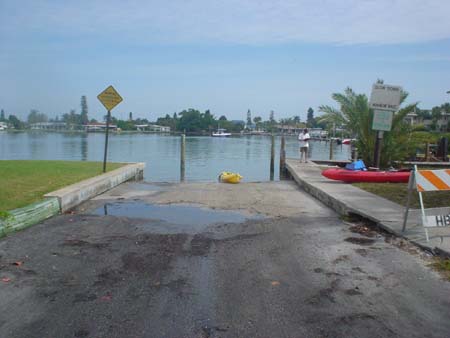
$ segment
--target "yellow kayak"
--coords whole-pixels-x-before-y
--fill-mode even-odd
[[[240,181],[243,177],[237,173],[227,172],[222,172],[219,176],[219,182],[226,183],[239,183]]]

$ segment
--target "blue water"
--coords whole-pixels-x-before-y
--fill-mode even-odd
[[[186,181],[216,181],[220,172],[225,171],[240,172],[246,182],[265,181],[270,180],[270,164],[271,138],[267,136],[244,136],[225,138],[201,137],[186,137]],[[105,135],[100,133],[64,133],[31,131],[14,133],[2,131],[0,135],[0,159],[67,160],[96,161],[103,161],[104,143]],[[180,136],[150,134],[126,133],[116,134],[112,133],[109,139],[108,161],[125,162],[146,162],[144,177],[146,181],[161,182],[177,182],[180,178]],[[329,159],[329,144],[322,141],[311,141],[310,146],[310,158],[317,159]],[[295,137],[286,137],[286,157],[299,158],[298,145]],[[334,159],[348,159],[350,150],[348,146],[334,145]],[[276,137],[276,144],[275,179],[278,180],[280,137]]]

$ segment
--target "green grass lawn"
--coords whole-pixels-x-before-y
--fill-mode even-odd
[[[406,204],[407,188],[407,183],[353,183],[353,185],[367,191],[380,196],[404,206]],[[450,191],[438,191],[436,192],[428,192],[422,193],[424,203],[426,208],[441,207],[450,207]],[[411,208],[420,208],[418,193],[414,191],[411,198]]]
[[[54,161],[0,160],[0,211],[6,211],[22,207],[42,199],[44,194],[102,173],[102,162]],[[118,168],[124,165],[119,163],[107,163],[107,169],[108,171]]]

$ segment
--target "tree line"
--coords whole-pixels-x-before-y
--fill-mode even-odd
[[[6,119],[6,115],[3,108],[0,113],[0,122],[6,122],[11,125],[15,129],[24,129],[31,124],[47,122],[63,122],[70,126],[75,126],[84,125],[90,122],[98,122],[94,119],[90,120],[88,118],[88,109],[86,96],[81,96],[81,111],[78,115],[74,109],[73,109],[68,113],[62,115],[62,117],[57,116],[54,118],[49,118],[47,114],[39,112],[37,109],[31,109],[27,117],[26,121],[23,121],[15,115],[11,113]]]
[[[246,121],[242,120],[229,120],[224,114],[217,118],[209,109],[204,112],[192,108],[158,118],[154,123],[145,118],[133,118],[133,113],[129,112],[129,117],[126,121],[112,116],[110,121],[122,130],[136,130],[136,125],[154,124],[170,127],[172,131],[194,133],[211,132],[216,129],[221,128],[237,133],[245,129],[250,130],[262,130],[268,132],[275,132],[278,124],[287,125],[298,127],[317,127],[319,124],[313,115],[314,112],[312,108],[308,108],[308,116],[306,122],[301,122],[298,115],[293,117],[276,120],[274,111],[270,112],[268,120],[263,120],[261,116],[252,117],[250,109],[248,109]],[[33,108],[28,115],[26,121],[22,121],[16,116],[11,114],[7,119],[3,109],[1,110],[0,121],[8,122],[14,129],[23,129],[32,124],[44,122],[61,122],[65,123],[68,129],[82,129],[85,124],[99,122],[95,119],[89,119],[88,114],[88,108],[86,96],[82,96],[80,104],[81,108],[81,112],[77,113],[73,108],[70,112],[54,118],[49,118],[47,114],[42,113]],[[103,121],[107,120],[105,115]]]

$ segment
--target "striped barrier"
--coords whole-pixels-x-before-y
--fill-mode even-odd
[[[417,170],[417,166],[415,166],[414,170],[410,176],[408,187],[408,195],[406,208],[404,218],[402,231],[405,231],[409,209],[411,194],[414,189],[418,191],[422,218],[422,224],[424,228],[427,241],[429,241],[429,238],[427,228],[432,227],[441,227],[450,226],[450,215],[441,215],[427,216],[424,207],[422,193],[430,191],[450,191],[450,169],[432,170]]]
[[[428,191],[435,191],[450,190],[450,170],[446,169],[444,170],[419,170],[415,171],[415,175],[416,185],[417,191],[421,192]]]

